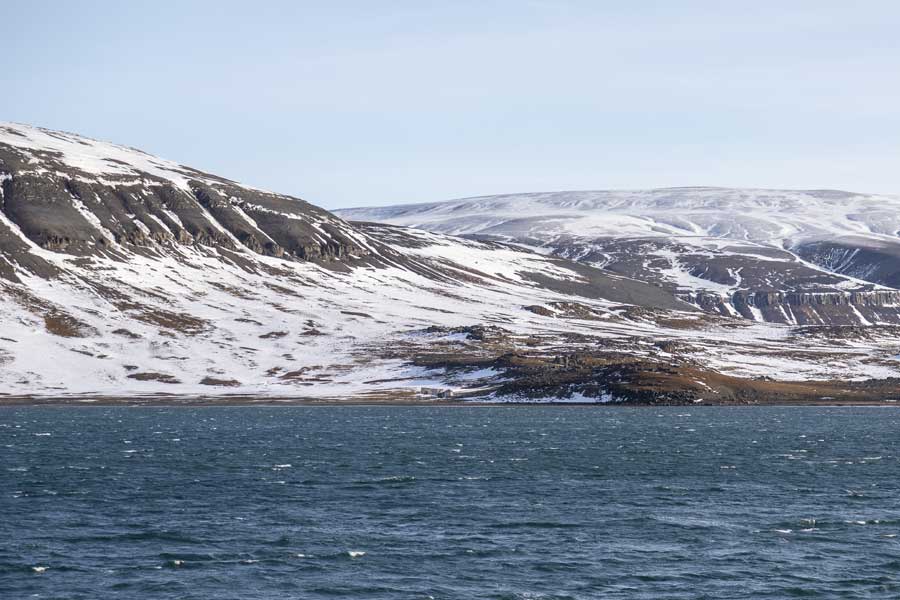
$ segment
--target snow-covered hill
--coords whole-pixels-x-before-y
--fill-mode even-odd
[[[678,290],[638,280],[629,274],[548,255],[551,240],[528,235],[542,251],[381,224],[354,224],[298,199],[248,187],[128,148],[78,136],[15,124],[0,124],[0,398],[65,396],[83,399],[216,397],[244,399],[417,400],[455,392],[471,398],[612,401],[755,401],[773,398],[813,398],[832,393],[853,402],[883,396],[900,369],[892,330],[794,328],[710,314],[696,298],[679,299]],[[859,317],[874,322],[891,318],[891,311],[873,303]],[[832,276],[835,291],[860,285],[849,278]],[[752,256],[775,251],[762,242]],[[817,314],[839,314],[819,306]],[[840,389],[826,380],[842,379]]]
[[[380,359],[391,339],[407,339],[411,332],[437,325],[507,324],[520,334],[546,331],[546,319],[521,308],[539,302],[559,302],[572,296],[553,287],[585,287],[583,301],[602,313],[616,310],[624,300],[669,309],[686,308],[671,295],[597,272],[588,277],[565,262],[511,248],[383,227],[357,228],[301,200],[257,190],[130,149],[73,135],[14,124],[0,125],[0,290],[4,299],[0,312],[0,379],[5,393],[242,393],[333,397],[397,387],[412,389],[434,378],[401,359]]]
[[[444,202],[336,211],[349,219],[382,221],[456,234],[484,233],[541,239],[554,235],[575,235],[583,237],[698,236],[769,244],[781,247],[805,241],[858,235],[896,242],[900,226],[900,197],[825,190],[801,191],[712,188],[659,189],[639,191],[580,191],[512,194],[480,197]]]
[[[437,232],[513,242],[577,260],[670,289],[689,301],[724,314],[740,314],[751,319],[798,324],[896,322],[894,307],[900,299],[894,292],[900,285],[900,197],[825,190],[800,191],[704,188],[680,188],[639,191],[587,191],[501,195],[438,203],[344,210],[337,213],[350,220],[386,222]],[[872,319],[857,314],[860,308],[879,306],[879,317]],[[809,308],[824,303],[824,310]]]

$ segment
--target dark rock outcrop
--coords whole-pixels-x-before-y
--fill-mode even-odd
[[[117,256],[123,248],[164,252],[174,246],[209,246],[233,251],[242,246],[257,254],[293,260],[325,262],[351,257],[364,257],[370,253],[353,227],[331,214],[299,199],[247,188],[224,179],[188,169],[174,172],[172,180],[136,168],[134,177],[94,173],[71,165],[58,153],[24,149],[0,142],[0,249],[4,258],[0,267],[0,277],[16,282],[18,268],[47,277],[54,269],[28,252],[28,241],[46,250],[81,256],[92,255]],[[179,180],[174,176],[196,175],[196,179]]]
[[[709,293],[684,294],[683,299],[706,310],[728,316],[738,315],[753,320],[796,325],[853,325],[886,323],[895,324],[900,323],[900,291],[890,290],[874,290],[854,292],[784,292],[762,291],[739,291],[727,296]]]

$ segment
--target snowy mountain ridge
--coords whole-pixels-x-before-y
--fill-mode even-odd
[[[791,242],[822,237],[868,236],[895,241],[900,230],[900,196],[862,194],[829,190],[807,191],[694,187],[628,191],[579,191],[513,194],[467,198],[454,201],[373,208],[346,209],[335,211],[349,219],[383,221],[459,235],[481,233],[519,237],[532,233],[538,238],[567,234],[585,237],[620,236],[698,236],[763,243]]]
[[[513,242],[577,260],[667,288],[705,305],[717,302],[721,314],[734,314],[751,294],[804,293],[814,295],[881,291],[871,297],[894,302],[889,292],[900,286],[900,197],[826,190],[800,191],[711,188],[674,188],[638,191],[591,191],[519,194],[479,197],[439,203],[340,210],[339,215],[351,220],[387,222],[445,233]],[[767,317],[779,322],[797,322],[780,311]]]
[[[891,399],[900,367],[893,329],[900,321],[900,300],[894,287],[808,267],[793,253],[760,243],[741,241],[739,253],[726,238],[671,236],[668,228],[615,249],[607,240],[544,235],[542,222],[573,223],[572,211],[585,211],[586,198],[575,198],[577,209],[554,206],[524,225],[529,236],[511,235],[523,222],[501,231],[513,218],[495,212],[490,234],[474,226],[487,215],[468,205],[455,211],[435,206],[430,218],[437,224],[451,212],[453,233],[478,233],[479,240],[387,224],[350,222],[300,199],[255,189],[125,147],[25,125],[3,124],[0,135],[0,403],[62,398],[91,402],[171,400],[355,402],[433,401],[451,394],[462,401],[745,402],[839,397],[851,402]],[[646,273],[716,283],[729,298],[730,312],[691,290],[662,284]],[[750,265],[784,264],[770,291],[740,300],[746,281],[761,282],[763,273],[751,273]],[[688,265],[691,252],[708,267],[702,272]],[[663,222],[621,213],[636,225]],[[621,269],[629,255],[646,262]],[[414,219],[415,207],[391,209]],[[721,255],[747,264],[716,264]]]
[[[30,172],[37,174],[49,171],[42,159],[52,155],[54,161],[91,178],[111,177],[121,182],[122,178],[130,178],[134,180],[164,180],[184,189],[188,189],[188,181],[192,179],[209,183],[222,180],[170,160],[153,156],[134,148],[88,138],[84,136],[11,122],[0,122],[0,143],[19,150],[33,167]]]

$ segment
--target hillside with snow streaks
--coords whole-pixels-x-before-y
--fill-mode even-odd
[[[395,209],[367,220],[403,220],[427,212],[431,231],[373,223],[353,223],[296,198],[252,188],[123,146],[7,122],[0,129],[0,403],[65,397],[79,401],[292,401],[377,402],[458,400],[644,402],[749,402],[839,397],[850,403],[891,398],[900,369],[895,329],[851,326],[804,327],[765,322],[772,307],[749,304],[749,308],[711,309],[696,291],[733,296],[763,276],[748,267],[768,262],[787,265],[777,276],[804,293],[890,293],[892,287],[837,273],[854,260],[827,249],[834,264],[829,272],[794,251],[795,231],[782,228],[774,239],[712,237],[696,216],[682,222],[648,206],[646,216],[618,215],[619,223],[652,224],[659,232],[632,239],[616,251],[600,236],[573,240],[586,198],[539,212],[547,199],[529,198],[527,215],[504,199],[506,215],[486,199],[453,211],[444,205]],[[880,304],[859,301],[833,310],[815,306],[815,314],[839,315],[851,310],[868,324],[891,322],[892,312]],[[652,277],[639,277],[621,266],[631,254]],[[722,254],[743,257],[741,265],[715,263]],[[707,271],[694,270],[690,261],[702,259]],[[444,232],[478,234],[479,241]],[[566,234],[546,236],[550,224]],[[605,219],[583,215],[599,228]],[[672,236],[680,226],[691,235]]]
[[[825,190],[799,191],[708,188],[679,188],[638,191],[589,191],[519,194],[479,197],[439,203],[341,210],[337,213],[349,220],[386,222],[455,235],[512,242],[571,259],[668,289],[684,300],[721,315],[798,325],[898,323],[900,298],[900,197]]]

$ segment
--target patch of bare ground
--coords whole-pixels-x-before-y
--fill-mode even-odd
[[[771,350],[766,353],[770,357],[785,358],[806,361],[839,360],[848,360],[860,357],[852,352],[835,352],[831,351],[821,352],[813,350],[791,350],[777,351]]]
[[[891,367],[897,367],[900,362],[896,357],[898,355],[896,351],[889,356],[879,357],[867,357],[859,359],[859,363],[870,365],[877,365]]]
[[[240,288],[218,282],[209,282],[211,286],[236,298],[244,300],[254,300],[254,297]]]
[[[304,298],[304,296],[296,290],[291,288],[271,283],[265,283],[265,286],[269,289],[279,294],[283,295],[292,296],[298,298]]]
[[[671,354],[689,355],[700,351],[700,349],[686,342],[679,340],[660,340],[653,342],[653,345],[661,351]]]
[[[511,334],[509,331],[501,327],[492,325],[471,325],[469,326],[448,327],[436,326],[432,326],[419,331],[418,333],[430,335],[460,335],[465,336],[465,339],[479,342],[504,341],[510,338]]]
[[[132,339],[140,339],[141,337],[140,335],[130,331],[130,330],[123,328],[119,328],[112,331],[113,334],[118,335]]]
[[[184,313],[179,313],[132,302],[120,302],[115,305],[131,317],[139,321],[178,333],[191,336],[206,332],[212,329],[212,324],[203,319]]]
[[[259,336],[260,339],[277,339],[282,338],[287,336],[289,332],[285,331],[273,331]]]
[[[472,353],[463,354],[453,351],[444,353],[438,352],[427,352],[418,354],[413,356],[411,361],[413,365],[428,368],[447,368],[449,369],[463,367],[484,367],[493,366],[498,359],[496,354],[484,353],[479,356]]]
[[[200,382],[201,385],[213,386],[218,387],[238,387],[242,385],[239,381],[232,379],[222,379],[210,377],[204,377]]]
[[[553,302],[545,306],[533,306],[524,308],[536,314],[573,319],[586,320],[602,320],[606,321],[619,318],[607,311],[595,309],[587,305],[576,302]]]
[[[380,390],[365,392],[357,395],[356,399],[366,402],[379,403],[392,403],[402,404],[406,403],[415,404],[420,403],[421,399],[416,390],[411,390],[408,388],[400,388],[391,390]]]
[[[869,326],[837,325],[835,326],[807,326],[794,328],[791,332],[791,336],[801,338],[810,338],[827,340],[831,343],[835,340],[860,341],[868,341],[891,338],[900,339],[900,326],[894,325],[880,325],[876,327]]]
[[[254,324],[260,326],[264,324],[256,320],[248,318],[236,318],[235,320],[236,322]]]
[[[310,385],[314,383],[323,383],[332,381],[328,374],[319,374],[313,375],[312,373],[320,370],[323,368],[316,365],[312,367],[304,367],[299,369],[283,372],[283,368],[271,369],[268,373],[272,376],[276,376],[282,381]]]
[[[279,303],[271,302],[267,304],[277,310],[284,313],[294,315],[298,315],[303,314],[299,310],[287,307]]]
[[[52,303],[37,297],[21,287],[10,285],[3,285],[0,290],[27,311],[43,319],[45,327],[48,333],[62,337],[79,338],[97,335],[97,331],[88,325]]]
[[[432,312],[436,312],[446,314],[454,314],[452,310],[430,306],[423,306],[422,309]]]
[[[673,355],[663,360],[649,356],[637,356],[626,346],[617,351],[615,341],[605,340],[599,348],[597,342],[588,346],[558,346],[529,349],[521,343],[513,345],[514,351],[501,352],[510,340],[473,341],[444,351],[435,346],[404,349],[412,365],[453,371],[458,369],[491,367],[501,375],[487,392],[500,396],[523,398],[569,397],[576,392],[588,398],[611,396],[619,401],[638,404],[803,404],[880,403],[900,400],[900,378],[863,381],[780,381],[731,376],[713,370],[689,358],[694,349],[680,341],[648,340],[653,347]],[[812,352],[785,352],[785,356],[814,360],[823,358],[823,354]],[[828,353],[829,358],[841,357]]]
[[[417,366],[442,368],[446,367],[489,366],[499,357],[512,351],[521,346],[542,345],[544,341],[536,338],[513,336],[506,330],[497,326],[475,325],[477,326],[451,327],[432,326],[422,330],[414,331],[409,341],[398,340],[385,347],[373,350],[380,358],[409,360]],[[440,341],[440,337],[452,335],[459,336],[454,339]],[[418,340],[420,335],[428,342],[424,344]]]
[[[701,403],[724,404],[797,403],[866,403],[900,400],[900,379],[871,380],[864,382],[818,381],[797,382],[742,378],[726,375],[692,364],[664,363],[632,357],[591,357],[585,360],[577,356],[567,361],[563,359],[551,367],[536,357],[508,360],[505,375],[511,379],[496,390],[498,394],[518,396],[562,396],[573,390],[588,396],[607,394],[624,401],[642,404],[678,404]],[[503,361],[498,361],[495,366],[503,366]]]
[[[154,292],[150,289],[140,287],[122,282],[118,282],[119,285],[127,288],[137,296],[141,296],[162,302],[169,302],[170,298],[165,291]],[[128,295],[123,297],[127,299]]]
[[[543,305],[530,305],[528,306],[524,306],[523,309],[537,315],[547,317],[555,317],[557,313]]]
[[[175,376],[168,374],[153,372],[140,372],[136,373],[133,373],[127,376],[130,379],[141,381],[152,381],[169,384],[176,384],[181,383]]]
[[[66,313],[56,310],[52,310],[43,316],[45,328],[49,333],[62,337],[73,338],[77,338],[86,337],[97,333],[95,330],[76,318]]]
[[[707,319],[701,318],[689,318],[667,317],[656,317],[654,320],[658,326],[670,329],[683,330],[696,330],[708,328],[711,324]]]

